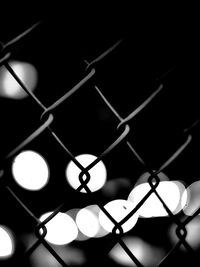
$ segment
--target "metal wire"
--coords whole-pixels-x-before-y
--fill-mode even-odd
[[[50,126],[55,119],[52,113],[59,106],[65,104],[67,99],[72,95],[79,92],[80,88],[95,76],[98,69],[97,63],[106,57],[121,44],[122,40],[117,41],[117,42],[89,63],[85,60],[87,66],[85,76],[76,85],[48,107],[46,107],[22,81],[14,71],[8,61],[12,56],[11,48],[33,30],[40,25],[40,21],[28,29],[5,44],[2,44],[0,62],[0,64],[4,65],[9,72],[37,106],[42,110],[41,119],[42,124],[9,153],[5,157],[5,161],[1,163],[2,169],[1,175],[4,176],[4,166],[6,161],[12,158],[34,140],[39,137],[43,131],[47,131],[55,140],[58,146],[60,146],[66,154],[66,156],[72,160],[80,170],[79,180],[81,185],[76,189],[78,193],[83,189],[96,203],[108,218],[113,222],[114,226],[112,233],[113,237],[117,237],[117,241],[136,266],[142,267],[143,265],[125,243],[122,239],[123,235],[123,224],[128,221],[147,200],[153,193],[161,203],[172,221],[177,227],[176,234],[179,240],[157,266],[162,266],[162,264],[178,250],[182,244],[190,253],[194,252],[192,248],[186,240],[187,232],[185,227],[189,222],[199,214],[199,209],[191,216],[182,221],[178,217],[173,214],[156,189],[160,182],[159,173],[168,167],[182,154],[192,141],[192,135],[191,130],[198,125],[199,119],[194,123],[183,131],[186,136],[186,140],[180,146],[157,170],[153,170],[145,161],[137,151],[132,143],[128,140],[131,129],[129,122],[134,119],[137,114],[142,112],[145,107],[155,101],[157,95],[164,87],[163,83],[137,108],[124,118],[118,113],[114,107],[95,83],[94,87],[95,91],[119,122],[116,126],[116,132],[123,127],[124,128],[121,134],[90,164],[86,167],[82,166],[67,146]],[[104,207],[104,206],[92,193],[88,185],[91,177],[89,172],[96,164],[109,155],[114,152],[115,148],[125,144],[134,158],[140,163],[144,170],[150,173],[148,181],[151,188],[131,212],[119,222],[114,219]],[[40,221],[14,191],[9,185],[6,185],[7,192],[11,195],[18,204],[33,220],[35,224],[34,231],[37,239],[25,252],[24,257],[28,257],[42,244],[61,266],[69,266],[57,253],[45,239],[47,233],[46,224],[54,218],[62,209],[65,204],[65,200],[55,209],[51,215],[42,222]],[[46,115],[49,115],[43,123],[42,121]]]

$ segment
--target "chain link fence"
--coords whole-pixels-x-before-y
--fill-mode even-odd
[[[181,265],[198,264],[198,250],[194,249],[187,239],[187,226],[193,220],[198,217],[199,209],[191,216],[183,216],[182,212],[174,215],[159,194],[157,188],[161,182],[159,173],[166,172],[171,180],[182,180],[187,186],[198,179],[199,172],[198,168],[199,128],[198,107],[195,79],[191,82],[194,75],[193,69],[189,71],[184,65],[165,67],[158,73],[152,77],[155,70],[150,69],[151,63],[154,56],[147,58],[146,72],[140,72],[143,68],[143,59],[136,58],[137,51],[132,51],[136,61],[136,67],[131,56],[131,41],[120,39],[114,41],[110,39],[110,46],[105,42],[101,51],[95,48],[92,55],[85,59],[77,53],[78,43],[73,51],[63,52],[66,43],[59,45],[55,45],[55,52],[59,60],[54,59],[54,53],[42,56],[45,49],[37,36],[43,26],[40,21],[8,41],[1,43],[1,55],[0,62],[14,78],[28,95],[27,101],[21,102],[12,102],[12,100],[1,100],[5,112],[12,106],[11,114],[5,124],[10,124],[8,129],[2,128],[3,138],[7,137],[4,150],[6,157],[2,152],[1,169],[1,224],[11,225],[11,229],[15,229],[16,240],[21,238],[23,231],[28,231],[34,233],[34,241],[30,244],[19,249],[11,260],[2,261],[2,264],[19,264],[28,266],[30,258],[42,245],[55,261],[55,266],[73,266],[64,254],[60,254],[55,247],[48,243],[45,239],[47,232],[46,224],[50,221],[60,212],[79,207],[83,207],[90,204],[96,204],[100,209],[115,225],[111,233],[103,238],[76,244],[85,250],[88,256],[85,266],[94,266],[98,263],[118,266],[107,256],[114,246],[118,243],[131,260],[134,266],[152,266],[142,262],[124,241],[123,225],[142,207],[149,197],[154,194],[159,200],[168,214],[167,218],[142,219],[132,230],[133,235],[140,236],[154,244],[165,248],[165,255],[154,266],[173,266],[177,261]],[[49,185],[40,192],[26,192],[14,183],[11,173],[11,165],[15,155],[26,149],[39,150],[49,163],[51,175]],[[31,50],[25,52],[25,58],[32,53],[37,56],[39,46],[42,50],[37,59],[40,63],[41,73],[39,86],[46,88],[42,94],[43,88],[36,89],[34,94],[20,79],[13,69],[9,62],[14,58],[20,46],[22,55],[25,45],[29,46],[32,40],[36,40]],[[104,207],[108,199],[125,198],[134,186],[140,174],[146,172],[150,174],[147,181],[150,187],[148,192],[128,215],[118,223]],[[103,191],[92,193],[88,185],[90,178],[90,170],[101,160],[105,162],[110,179],[117,177],[131,177],[130,182],[114,196],[103,195]],[[81,171],[79,176],[80,186],[74,191],[68,187],[64,178],[64,167],[71,159]],[[76,155],[86,151],[99,156],[85,168],[76,160]],[[177,238],[177,242],[173,245],[168,242],[166,236],[168,225],[175,225],[174,234]],[[54,212],[41,223],[39,216],[48,209]],[[66,59],[72,53],[66,65],[59,66],[59,62]],[[185,93],[182,86],[190,86]],[[186,249],[187,253],[180,250],[181,245]],[[46,70],[42,72],[42,64],[46,65]],[[83,188],[87,194],[79,193]],[[15,112],[22,117],[15,118]],[[21,112],[17,109],[21,103]],[[63,89],[57,89],[62,84]],[[17,125],[11,124],[16,120]],[[22,128],[20,133],[17,128]]]

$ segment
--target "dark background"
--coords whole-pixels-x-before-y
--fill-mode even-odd
[[[0,19],[0,40],[5,43],[35,23],[41,21],[39,26],[12,49],[12,59],[30,62],[37,68],[39,76],[38,85],[34,93],[46,107],[50,105],[81,80],[86,73],[84,60],[91,61],[119,40],[122,40],[121,44],[109,55],[97,64],[95,77],[54,111],[55,120],[51,126],[74,156],[84,153],[99,155],[120,135],[117,130],[118,120],[105,105],[94,89],[94,84],[96,84],[121,116],[125,117],[141,104],[162,83],[164,87],[157,97],[139,114],[130,122],[131,130],[128,138],[138,152],[152,169],[158,168],[186,139],[183,130],[193,124],[199,117],[199,99],[198,95],[199,85],[199,54],[198,27],[195,14],[187,7],[164,6],[160,7],[146,6],[137,7],[123,4],[86,6],[78,4],[49,6],[45,8],[33,4],[29,6],[9,9]],[[45,131],[25,148],[38,151],[46,158],[50,168],[50,181],[47,187],[38,192],[29,192],[18,187],[13,180],[9,163],[5,172],[7,183],[38,218],[45,211],[55,209],[60,203],[65,202],[65,210],[72,208],[79,208],[91,203],[90,198],[75,193],[65,181],[65,168],[70,159],[49,133]],[[1,125],[0,138],[0,156],[1,160],[40,125],[41,110],[31,98],[19,100],[0,98]],[[124,144],[119,146],[104,158],[108,173],[108,180],[126,176],[131,181],[128,187],[109,197],[100,192],[95,193],[101,203],[106,203],[107,199],[125,198],[140,175],[145,171]],[[191,145],[164,171],[171,180],[182,180],[187,185],[199,178],[198,158],[199,144],[199,127],[193,130],[193,139]],[[20,237],[21,233],[33,231],[35,224],[3,188],[2,203],[7,198],[9,204],[2,206],[1,222],[8,224]],[[151,242],[170,249],[165,233],[171,220],[167,218],[153,221],[149,220],[140,222],[133,232]],[[84,249],[89,253],[93,247],[112,243],[112,237],[87,243]]]

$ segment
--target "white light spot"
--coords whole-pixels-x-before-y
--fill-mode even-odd
[[[19,84],[6,68],[3,65],[0,70],[0,95],[4,97],[12,98],[17,99],[21,99],[27,97],[28,95]],[[20,79],[29,90],[32,91],[35,89],[38,79],[38,75],[37,71],[33,65],[25,62],[11,61],[9,64]]]
[[[74,208],[69,210],[65,213],[68,215],[75,221],[76,221],[76,216],[80,210],[79,208]],[[76,241],[84,241],[89,239],[89,237],[83,234],[80,230],[79,228],[78,231],[79,229],[78,234],[76,238]]]
[[[80,210],[77,214],[76,219],[76,223],[80,231],[85,235],[89,237],[95,237],[95,238],[104,236],[108,234],[108,232],[104,230],[101,226],[99,222],[99,216],[100,208],[96,205],[90,205]]]
[[[127,237],[123,239],[123,240],[126,245],[133,254],[140,262],[142,265],[147,266],[157,266],[157,265],[161,260],[164,256],[164,251],[158,247],[152,246],[147,243],[141,239],[137,237]],[[114,260],[116,262],[121,265],[128,266],[137,266],[124,250],[118,243],[109,253],[110,258]]]
[[[97,191],[103,187],[106,181],[107,175],[106,168],[103,162],[99,161],[98,163],[89,170],[90,178],[89,182],[87,183],[87,187],[89,188],[91,192]],[[81,184],[79,179],[79,175],[81,172],[80,168],[72,161],[70,161],[66,169],[66,174],[67,180],[71,187],[75,189],[77,189]],[[77,155],[76,159],[83,167],[87,167],[89,165],[95,160],[97,159],[97,157],[93,155],[87,154],[83,154],[78,156]],[[86,189],[81,189],[80,193],[81,192],[86,193]],[[87,178],[85,174],[83,176],[83,180]]]
[[[11,234],[6,227],[2,226],[0,226],[0,258],[8,257],[12,255],[13,254],[14,246],[13,239]]]
[[[39,190],[44,187],[47,183],[49,178],[49,170],[48,166],[46,162],[42,156],[36,152],[29,150],[22,152],[16,156],[13,162],[12,167],[12,173],[15,180],[19,185],[25,189],[32,190]]]
[[[76,218],[76,223],[80,231],[85,235],[89,237],[93,237],[97,234],[99,229],[99,225],[98,221],[96,217],[89,209],[85,208],[79,211]]]
[[[190,186],[186,188],[182,197],[182,203],[183,211],[186,215],[191,216],[195,213],[196,210],[200,208],[200,181],[195,181],[195,182],[190,185]]]
[[[181,182],[175,181],[161,181],[157,187],[156,186],[156,190],[167,206],[174,214],[178,213],[181,209],[181,197],[185,188],[183,184]],[[157,217],[168,216],[168,214],[163,205],[155,193],[152,193],[139,209],[138,211],[140,216],[143,217],[147,218],[152,217]],[[128,197],[128,200],[133,202],[136,205],[141,201],[146,194],[150,191],[151,187],[148,183],[144,183],[137,185],[131,192]]]
[[[76,238],[78,234],[78,230],[74,221],[70,216],[64,213],[59,212],[58,214],[45,224],[46,230],[47,228],[47,233],[44,239],[51,243],[57,245],[64,245],[69,243],[76,239]],[[51,212],[47,212],[49,213],[46,213],[40,217],[40,221],[43,221],[47,218],[53,213]],[[40,233],[42,234],[42,229],[40,229]]]
[[[135,207],[133,203],[129,201],[121,199],[116,199],[118,200],[114,200],[106,204],[104,207],[116,222],[121,222],[121,220],[125,218],[133,209]],[[102,211],[100,211],[99,215],[99,219],[100,223],[105,230],[111,233],[115,225],[107,215]],[[123,232],[127,232],[133,228],[136,223],[138,219],[138,214],[137,212],[129,218],[126,222],[124,222],[122,226]],[[119,233],[119,229],[118,231],[115,233]]]

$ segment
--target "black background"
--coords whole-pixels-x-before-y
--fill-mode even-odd
[[[198,26],[195,14],[187,7],[161,6],[129,6],[125,4],[98,4],[94,6],[77,3],[73,5],[54,5],[44,8],[32,3],[27,7],[9,8],[0,19],[0,40],[5,43],[35,23],[41,21],[39,26],[12,49],[12,59],[30,62],[37,68],[39,76],[38,85],[34,93],[46,107],[50,105],[76,84],[86,75],[84,59],[90,62],[120,39],[122,43],[97,65],[94,79],[78,91],[55,110],[52,127],[73,155],[88,153],[99,155],[118,137],[117,125],[119,121],[105,105],[94,89],[94,84],[96,84],[121,116],[125,117],[141,104],[162,83],[164,87],[157,97],[139,114],[130,122],[131,130],[128,138],[138,152],[152,169],[158,168],[186,139],[183,130],[199,119],[199,99],[198,95],[199,85],[199,71]],[[5,172],[6,182],[38,217],[45,211],[55,209],[61,202],[66,202],[65,210],[72,208],[79,208],[92,202],[86,197],[75,193],[68,185],[65,178],[65,168],[70,159],[49,133],[45,131],[25,148],[38,151],[46,158],[50,168],[50,181],[47,187],[38,192],[29,192],[18,187],[13,180],[9,163]],[[20,100],[0,98],[1,125],[0,138],[0,154],[1,160],[40,125],[40,116],[42,111],[30,97]],[[104,159],[107,168],[109,180],[126,176],[131,182],[130,187],[120,191],[113,198],[120,197],[125,199],[140,175],[145,171],[124,145],[120,145]],[[199,179],[198,156],[199,145],[198,126],[193,131],[193,139],[191,145],[165,171],[171,180],[182,180],[187,185]],[[26,213],[3,189],[1,195],[2,201],[7,197],[9,205],[2,206],[2,223],[6,223],[19,234],[34,230],[34,224]],[[153,243],[170,248],[165,235],[170,219],[140,222],[134,233]],[[91,242],[84,247],[89,255],[94,243],[97,248],[112,240],[108,238]],[[106,203],[108,197],[101,193],[95,193],[100,202]],[[155,237],[155,231],[160,233],[160,238]],[[8,211],[12,211],[12,216]]]

